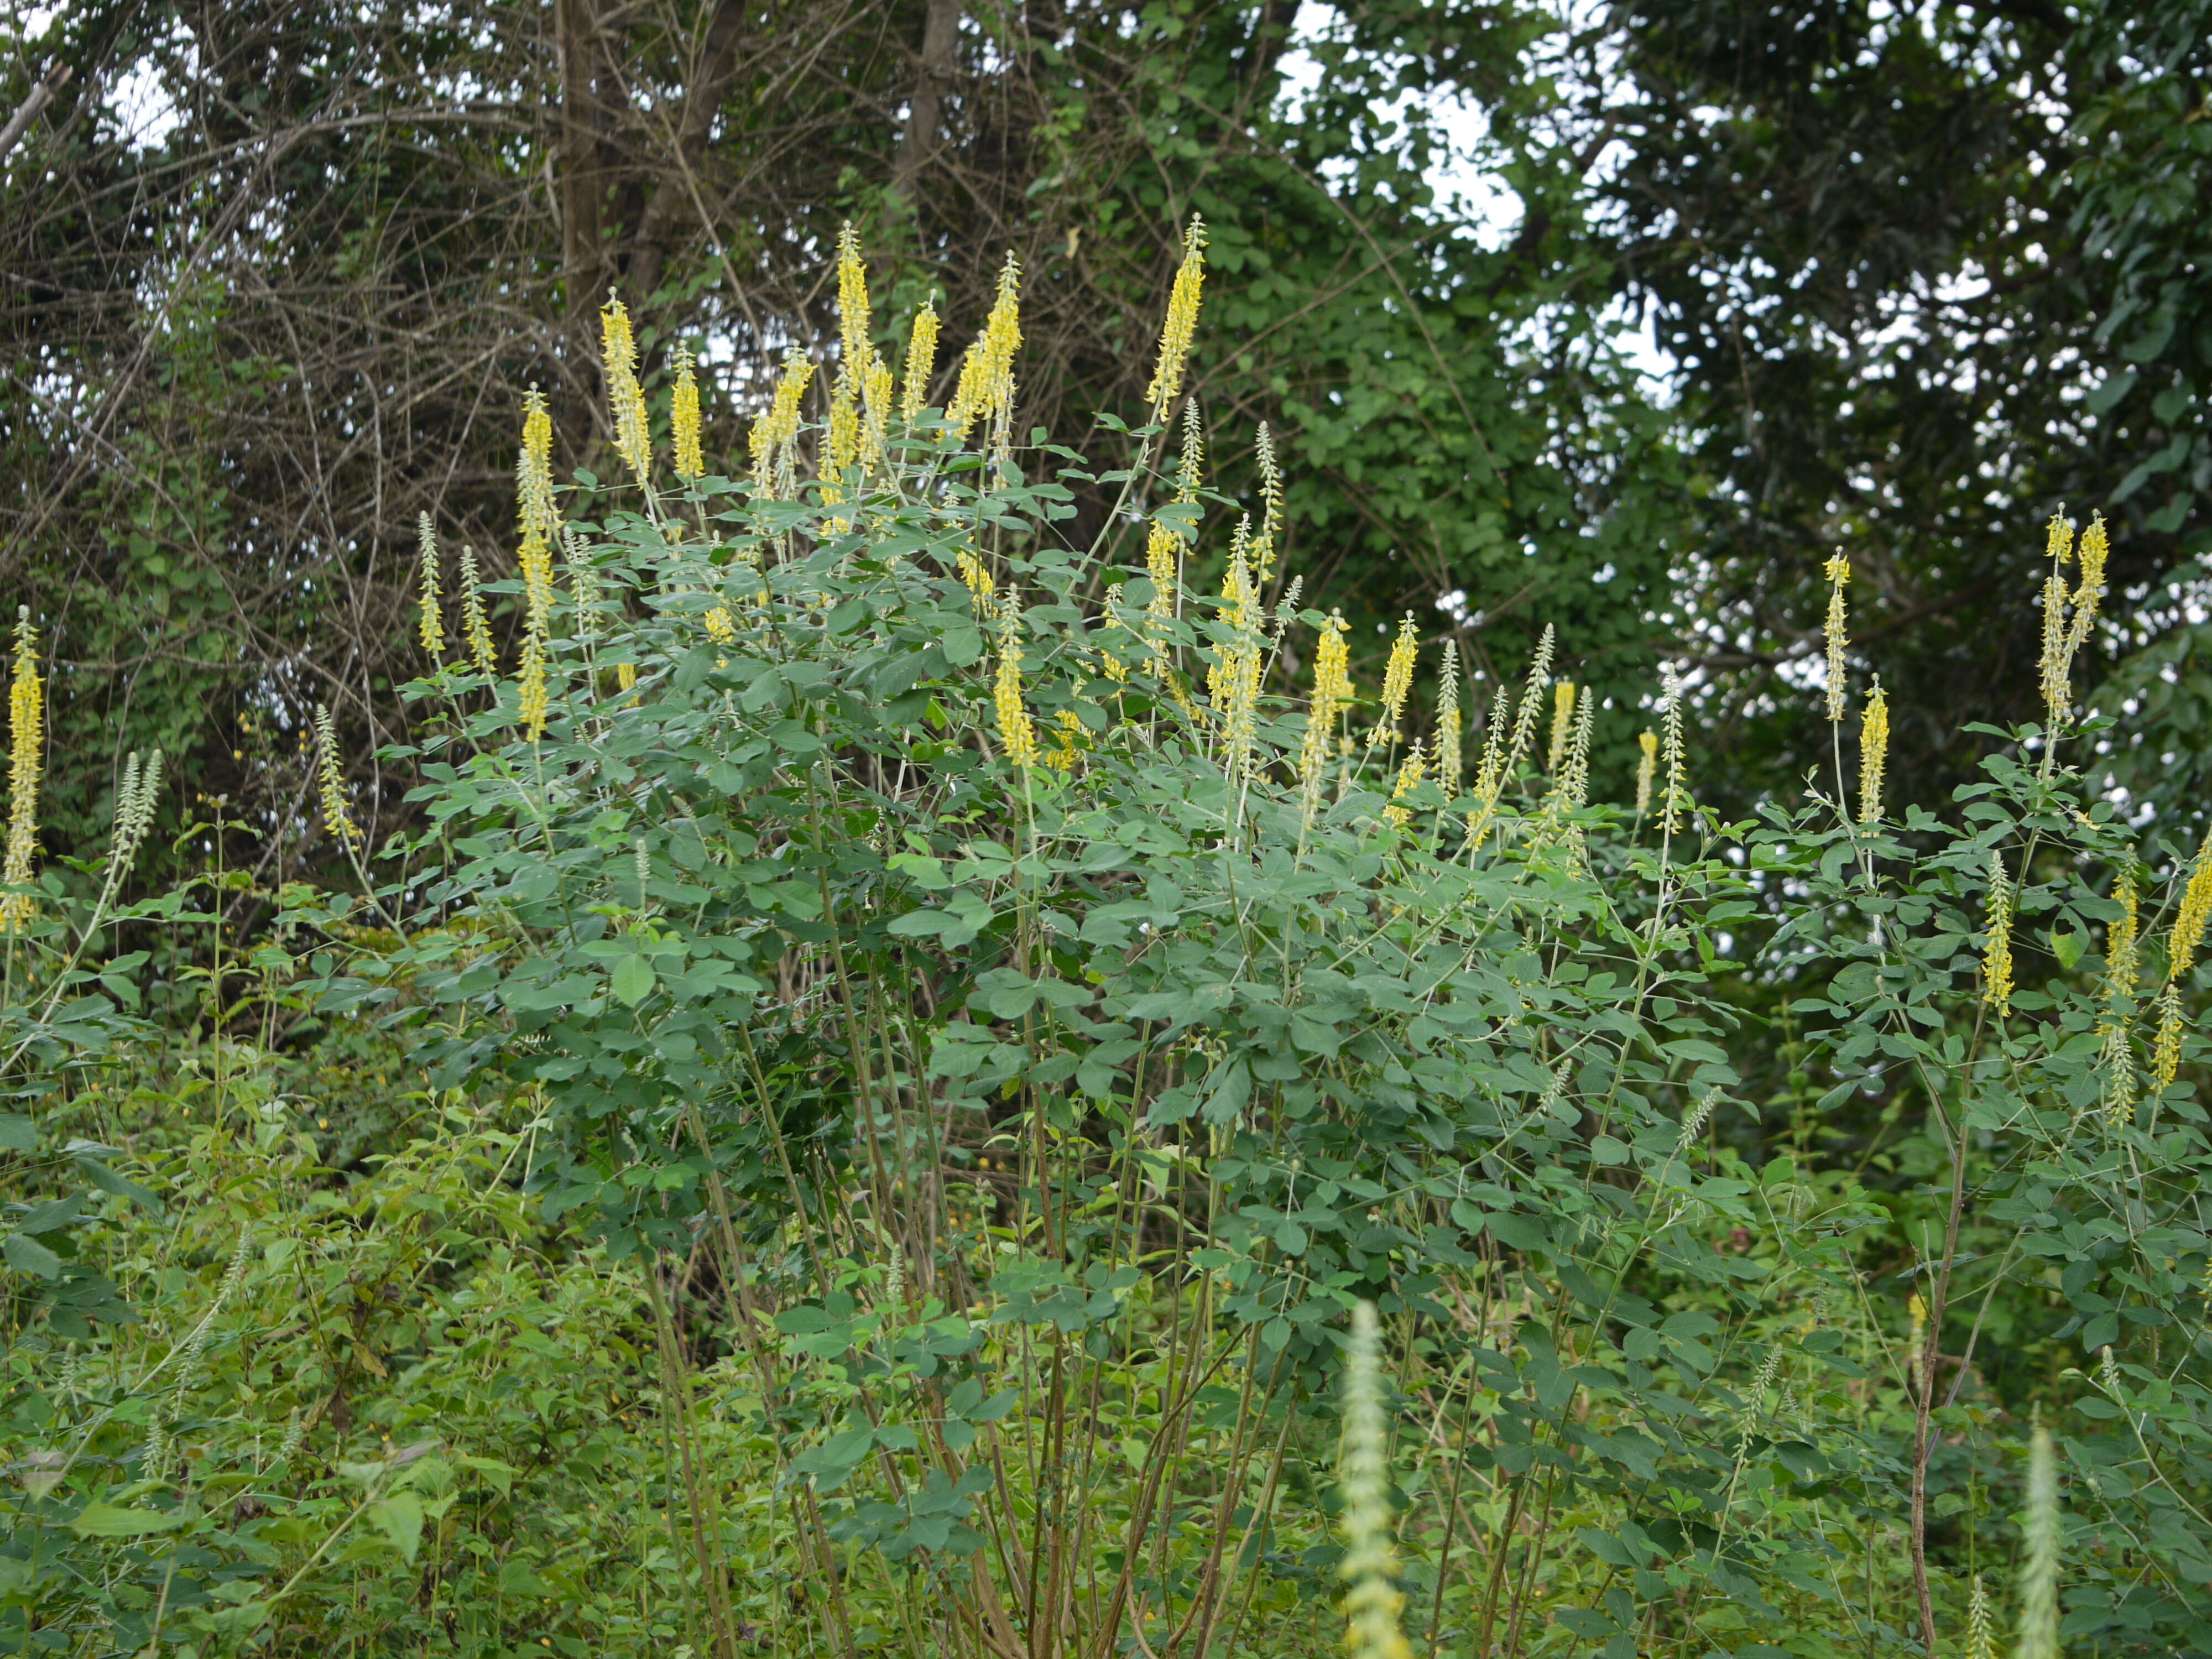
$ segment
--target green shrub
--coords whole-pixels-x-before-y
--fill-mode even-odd
[[[2062,1632],[2112,1653],[2207,1649],[2202,1128],[2188,1021],[2212,861],[2137,851],[2126,820],[2067,769],[2069,622],[2093,611],[2095,573],[2058,592],[2051,729],[2021,732],[1945,818],[1880,810],[1880,720],[1859,804],[1835,781],[1735,826],[1698,809],[1695,697],[1669,680],[1636,805],[1593,799],[1592,711],[1539,657],[1474,731],[1409,726],[1419,631],[1408,628],[1373,700],[1354,694],[1330,617],[1299,605],[1267,501],[1225,535],[1189,427],[1168,465],[1169,374],[1152,428],[1108,434],[1114,465],[1016,438],[1012,275],[948,410],[905,415],[865,332],[850,336],[810,461],[799,366],[755,432],[750,477],[581,481],[558,511],[536,427],[522,452],[524,652],[513,679],[472,635],[473,577],[423,637],[463,644],[419,683],[422,834],[364,856],[360,902],[294,891],[234,1027],[269,1009],[383,1042],[422,1085],[398,1136],[347,1182],[325,1168],[269,1054],[208,1037],[226,1082],[191,1105],[140,1104],[137,1176],[79,1238],[145,1322],[66,1330],[26,1269],[11,1364],[19,1443],[71,1457],[15,1500],[9,1615],[29,1647],[645,1647],[738,1653],[1319,1654],[1341,1643],[1338,1376],[1348,1309],[1371,1303],[1388,1375],[1399,1595],[1362,1591],[1361,1647],[1463,1653],[1863,1654],[1963,1639],[1972,1573],[2006,1581],[2027,1407],[2049,1417],[2067,1470]],[[647,471],[650,429],[615,312],[606,367],[624,466]],[[1742,1079],[1777,1044],[1744,1011],[1786,987],[1792,1075],[1769,1099]],[[112,1049],[40,1104],[50,1118],[144,1073]],[[1838,1145],[1824,1117],[1854,1095],[1886,1099],[1887,1141]],[[111,997],[61,975],[84,1024],[131,1030]],[[1080,490],[1117,492],[1103,532],[1075,540]],[[93,1049],[12,995],[36,1042]],[[1847,702],[1838,574],[1832,710]],[[350,852],[335,767],[322,817]]]

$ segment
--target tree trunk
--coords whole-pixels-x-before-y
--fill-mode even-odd
[[[893,183],[897,195],[910,210],[915,208],[915,186],[921,167],[937,148],[941,134],[944,98],[954,78],[962,7],[959,0],[929,0],[916,81],[905,128],[895,161]]]

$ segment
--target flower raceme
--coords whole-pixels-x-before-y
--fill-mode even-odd
[[[1876,824],[1882,816],[1882,790],[1890,727],[1887,699],[1878,678],[1862,715],[1860,802],[1859,822],[1863,826]]]
[[[1205,227],[1200,218],[1194,214],[1183,238],[1183,257],[1176,276],[1159,343],[1156,369],[1146,396],[1156,419],[1164,419],[1168,407],[1179,394],[1200,310],[1204,274]]]
[[[678,348],[676,357],[677,378],[672,395],[672,432],[675,469],[679,477],[689,483],[704,476],[705,465],[702,449],[701,403],[692,355],[688,349]]]
[[[946,417],[955,441],[963,441],[977,418],[986,418],[996,428],[1003,428],[1011,417],[1014,392],[1014,365],[1020,346],[1019,301],[1020,266],[1010,251],[1000,274],[996,298],[981,336],[967,353]]]
[[[644,396],[636,375],[637,358],[630,319],[623,303],[611,293],[608,306],[602,310],[602,359],[615,434],[615,447],[638,481],[644,483],[650,476],[651,445]]]
[[[38,801],[44,753],[44,690],[38,670],[36,634],[27,606],[19,607],[9,700],[10,729],[10,811],[3,865],[0,865],[0,880],[13,888],[29,884],[36,854]],[[0,933],[14,935],[25,932],[36,914],[38,901],[29,894],[19,892],[0,896]]]
[[[1846,604],[1844,592],[1851,574],[1849,557],[1839,555],[1830,557],[1824,568],[1831,586],[1824,631],[1826,652],[1826,689],[1827,715],[1832,723],[1841,720],[1844,710],[1846,689]]]
[[[1395,741],[1400,734],[1400,724],[1412,687],[1418,648],[1418,635],[1415,617],[1408,611],[1395,641],[1386,665],[1381,699],[1382,711],[1373,740],[1380,742]]]
[[[915,421],[927,404],[930,384],[934,374],[940,324],[933,299],[926,301],[915,314],[910,333],[900,395],[901,414],[910,423]]]
[[[1343,1433],[1340,1468],[1346,1552],[1339,1570],[1349,1586],[1342,1605],[1347,1621],[1346,1644],[1352,1659],[1413,1659],[1401,1622],[1404,1597],[1394,1583],[1397,1571],[1389,1500],[1390,1476],[1378,1316],[1371,1302],[1356,1303],[1345,1371]]]
[[[994,685],[994,706],[1000,742],[1007,758],[1024,772],[1033,768],[1040,757],[1034,726],[1024,702],[1021,667],[1021,610],[1018,596],[1011,594],[1000,608],[1000,640]]]

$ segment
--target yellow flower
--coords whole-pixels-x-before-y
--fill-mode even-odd
[[[875,356],[872,338],[872,318],[865,264],[857,235],[849,221],[843,225],[839,234],[837,266],[843,367],[847,375],[860,380]]]
[[[863,416],[860,463],[864,472],[872,474],[882,467],[895,389],[894,375],[888,364],[878,357],[871,364],[860,387]]]
[[[2072,596],[2075,607],[2067,642],[2069,658],[2086,642],[2095,621],[2104,586],[2105,568],[2109,555],[2109,537],[2101,513],[2095,513],[2088,528],[2082,532],[2079,550],[2081,578]]]
[[[1175,614],[1182,544],[1181,538],[1166,523],[1156,519],[1149,526],[1146,550],[1146,568],[1154,592],[1147,605],[1147,614],[1157,619],[1168,619]]]
[[[1194,399],[1184,405],[1182,443],[1178,462],[1176,501],[1194,504],[1203,483],[1204,441],[1198,404]]]
[[[994,600],[994,580],[988,568],[971,549],[963,545],[956,554],[959,572],[971,595],[971,601],[978,614],[988,620],[997,613]]]
[[[1159,346],[1155,374],[1146,396],[1156,419],[1164,417],[1168,405],[1179,392],[1200,308],[1204,272],[1205,230],[1201,219],[1194,213],[1183,240],[1183,258],[1175,278]]]
[[[1826,676],[1827,714],[1832,722],[1840,721],[1845,707],[1846,679],[1845,648],[1848,641],[1845,631],[1846,610],[1844,591],[1851,574],[1848,557],[1838,555],[1830,557],[1824,568],[1831,587],[1825,627],[1826,665]]]
[[[419,593],[418,639],[434,662],[441,656],[444,645],[438,547],[429,514],[425,510],[418,514],[418,539],[421,569]]]
[[[616,448],[641,483],[648,477],[651,463],[651,446],[644,396],[636,377],[637,361],[630,320],[624,304],[611,292],[609,304],[602,312],[603,362],[615,432]]]
[[[477,671],[488,678],[497,674],[496,649],[489,626],[480,586],[477,564],[472,548],[465,544],[460,557],[462,630],[465,641]]]
[[[614,665],[617,684],[619,691],[627,692],[635,690],[639,672],[635,663],[624,661]]]
[[[540,741],[550,711],[547,666],[544,641],[535,631],[526,636],[519,666],[519,710],[529,742]]]
[[[1425,772],[1425,764],[1421,744],[1417,741],[1400,769],[1392,791],[1391,803],[1385,807],[1385,815],[1394,825],[1402,828],[1411,821],[1412,811],[1397,804],[1419,784]]]
[[[795,489],[795,449],[805,396],[812,377],[813,365],[802,351],[794,346],[787,352],[782,372],[768,411],[756,421],[748,437],[756,494],[769,499],[788,499]]]
[[[995,709],[1001,743],[1008,759],[1025,770],[1034,767],[1039,759],[1039,749],[1032,720],[1025,708],[1020,665],[1024,655],[1019,647],[1020,614],[1018,602],[1011,600],[1002,609],[1001,635],[994,688]]]
[[[1861,744],[1860,823],[1869,826],[1879,822],[1882,815],[1882,793],[1890,727],[1886,693],[1877,679],[1862,718]]]
[[[982,334],[967,353],[947,418],[957,439],[963,441],[977,417],[987,417],[1000,429],[1011,417],[1014,391],[1013,365],[1021,343],[1019,316],[1019,264],[1010,251],[1000,275],[997,295]]]
[[[694,370],[694,362],[689,349],[678,348],[676,359],[677,378],[672,398],[672,423],[676,470],[679,477],[690,482],[704,475],[700,397]]]
[[[37,641],[27,606],[19,607],[15,646],[15,670],[10,689],[10,812],[3,866],[0,865],[0,880],[10,886],[27,886],[30,883],[37,851],[37,809],[43,762],[44,695],[37,665]],[[37,912],[37,898],[26,893],[0,896],[0,933],[16,934],[25,932]]]
[[[362,832],[352,822],[346,805],[343,779],[331,717],[326,706],[319,705],[314,720],[319,755],[319,777],[320,800],[327,829],[348,847],[358,846],[362,839]]]
[[[2184,1024],[2178,981],[2168,980],[2157,1001],[2160,1018],[2153,1051],[2153,1071],[2157,1087],[2162,1089],[2172,1084],[2178,1073]]]
[[[1686,787],[1686,755],[1683,724],[1684,688],[1670,665],[1664,671],[1665,694],[1662,710],[1662,752],[1668,775],[1662,804],[1662,834],[1670,837],[1683,829],[1683,815],[1692,805]]]
[[[1655,731],[1646,729],[1638,735],[1640,754],[1636,780],[1635,811],[1639,817],[1650,811],[1659,751],[1659,736]]]
[[[1054,732],[1054,747],[1043,755],[1045,764],[1064,773],[1071,771],[1085,743],[1085,732],[1080,718],[1072,711],[1063,709],[1058,714]]]
[[[2176,983],[2185,981],[2193,968],[2197,953],[2203,939],[2209,916],[2212,916],[2212,830],[2209,830],[2197,854],[2169,937],[2168,980]]]
[[[2106,1026],[2124,1025],[2136,993],[2139,971],[2139,896],[2132,868],[2122,871],[2115,879],[2112,897],[2121,906],[2122,915],[2111,926],[2106,941],[2104,995],[2104,1015]]]
[[[1559,775],[1565,760],[1571,733],[1578,690],[1572,681],[1562,680],[1554,686],[1553,716],[1548,744],[1546,772],[1555,780]]]
[[[518,517],[522,538],[517,559],[525,586],[526,634],[543,639],[549,626],[554,595],[552,549],[557,528],[550,455],[552,428],[544,398],[534,385],[526,394],[523,441],[517,459]]]
[[[1258,425],[1256,459],[1261,483],[1262,521],[1255,551],[1256,580],[1263,589],[1268,580],[1281,545],[1284,524],[1282,485],[1271,431],[1266,422]]]
[[[1303,810],[1305,820],[1310,823],[1318,808],[1322,783],[1333,750],[1337,720],[1353,694],[1348,671],[1347,625],[1340,613],[1333,611],[1322,630],[1316,647],[1313,685],[1300,760]]]
[[[901,396],[901,414],[911,424],[927,404],[929,386],[934,373],[940,323],[932,297],[915,316],[906,358]]]
[[[2012,893],[2001,855],[1992,849],[1988,867],[1989,889],[1986,903],[1983,1001],[1996,1009],[2001,1018],[2008,1016],[2014,982],[2010,936],[2013,915]]]
[[[1447,798],[1456,797],[1461,790],[1462,767],[1461,717],[1455,640],[1447,639],[1443,645],[1443,662],[1439,680],[1437,744],[1439,782]]]
[[[1382,695],[1382,716],[1376,731],[1376,741],[1395,740],[1399,734],[1399,726],[1412,685],[1418,647],[1417,628],[1413,613],[1407,612],[1387,661]]]
[[[1211,700],[1224,722],[1225,768],[1231,777],[1241,775],[1251,752],[1264,646],[1261,601],[1249,569],[1249,525],[1241,521],[1233,539],[1221,597],[1221,618],[1235,629],[1234,641],[1217,647],[1208,676]]]
[[[732,617],[726,606],[716,605],[705,613],[702,621],[706,631],[712,641],[725,645],[734,643],[737,636]]]
[[[2073,527],[2062,513],[2054,513],[2047,527],[2047,555],[2052,561],[2051,571],[2045,584],[2041,652],[2039,660],[2041,684],[2052,737],[2069,713],[2070,703],[2070,653],[2066,613],[2069,594],[2063,568],[2070,557]]]

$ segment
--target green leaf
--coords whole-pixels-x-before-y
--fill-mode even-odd
[[[641,955],[630,955],[618,961],[611,975],[611,988],[616,996],[627,1006],[635,1006],[653,993],[657,981],[653,969]]]
[[[412,1492],[400,1492],[371,1504],[366,1511],[368,1518],[401,1553],[410,1565],[414,1563],[419,1550],[424,1523],[424,1514],[421,1502]]]
[[[59,1279],[62,1261],[57,1254],[35,1240],[20,1232],[9,1235],[0,1252],[10,1265],[21,1271],[32,1273],[50,1281]]]
[[[2066,970],[2073,969],[2084,954],[2088,941],[2086,935],[2077,931],[2058,928],[2051,931],[2050,944],[2053,954]]]
[[[978,661],[982,654],[983,644],[981,632],[972,624],[957,623],[947,629],[942,639],[942,647],[947,663],[955,667],[965,666]]]
[[[27,1117],[14,1114],[0,1114],[0,1151],[30,1152],[36,1150],[38,1143],[36,1128],[32,1120]]]
[[[79,1536],[115,1538],[149,1535],[174,1530],[185,1525],[191,1517],[181,1510],[166,1513],[146,1510],[121,1508],[96,1501],[89,1504],[68,1524]]]

